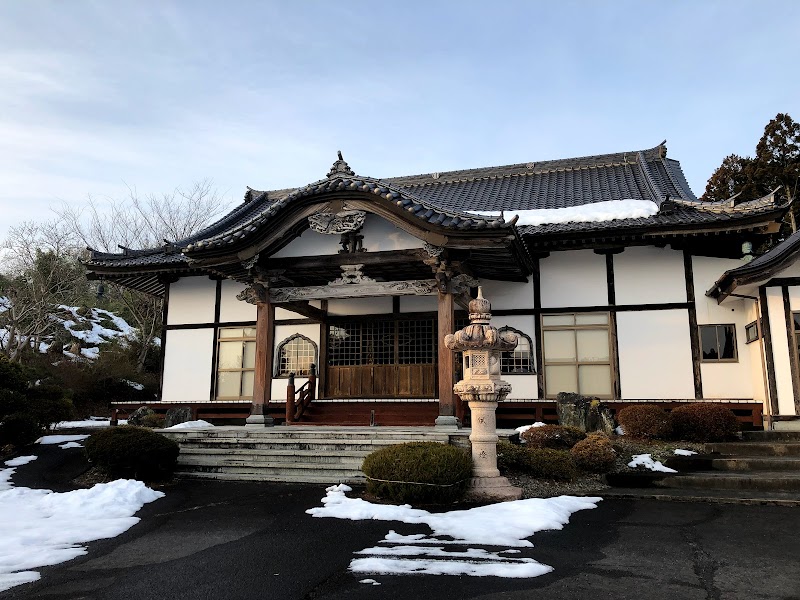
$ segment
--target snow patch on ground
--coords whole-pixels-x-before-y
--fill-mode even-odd
[[[628,199],[617,200],[597,202],[577,206],[553,209],[543,209],[508,211],[504,212],[504,219],[508,221],[519,215],[518,226],[588,222],[604,222],[616,220],[652,217],[658,212],[658,206],[653,202],[648,200]],[[500,216],[500,211],[469,211],[470,213],[485,216]]]
[[[15,468],[0,470],[0,592],[21,584],[39,580],[40,574],[31,569],[57,564],[85,554],[87,550],[81,543],[114,537],[129,529],[141,519],[132,516],[144,505],[165,495],[161,492],[157,492],[134,480],[119,480],[85,489],[62,493],[45,490],[13,487],[7,483]]]
[[[624,428],[623,430],[622,426],[617,426],[614,431],[617,435],[625,435]]]
[[[601,498],[563,496],[545,499],[537,498],[494,504],[466,510],[432,513],[406,505],[399,506],[374,504],[359,498],[348,498],[349,486],[342,484],[328,488],[322,506],[305,511],[315,517],[329,517],[353,520],[376,520],[428,525],[432,531],[431,537],[424,534],[401,535],[391,530],[382,542],[390,546],[369,548],[356,553],[360,557],[351,560],[350,570],[357,573],[400,574],[422,574],[515,577],[535,577],[551,571],[552,567],[540,563],[531,558],[502,556],[513,552],[515,546],[528,548],[534,546],[527,538],[541,530],[562,529],[574,511],[596,508]],[[444,548],[447,544],[463,546],[480,545],[503,549],[490,551],[484,548],[469,547],[463,551],[449,551]]]
[[[381,585],[381,583],[373,579],[363,579],[359,581],[359,583],[366,584],[377,585]]]
[[[93,417],[87,420],[75,421],[64,421],[54,424],[52,428],[56,430],[61,429],[92,428],[101,428],[110,426],[110,420],[106,418],[97,418]],[[127,424],[127,420],[120,420],[117,422],[121,425]]]
[[[44,436],[35,442],[44,445],[62,444],[66,442],[73,442],[82,441],[90,436],[87,434],[83,435],[54,435]]]
[[[144,390],[144,385],[130,380],[124,379],[123,381],[128,385],[134,389],[138,391],[140,391]]]
[[[632,455],[632,460],[627,466],[631,468],[643,467],[652,471],[670,473],[676,473],[676,470],[666,467],[659,461],[653,461],[651,454]]]
[[[15,467],[24,465],[29,463],[37,459],[38,457],[34,455],[29,456],[22,456],[9,460],[5,461],[5,465],[9,467]]]
[[[696,452],[691,450],[679,449],[675,449],[674,452],[675,455],[684,456],[688,456],[695,455],[698,453]]]
[[[74,442],[69,442],[59,445],[59,448],[64,449],[76,448],[80,448],[85,447],[81,444],[73,441]]]
[[[189,421],[182,423],[177,424],[165,429],[169,430],[182,429],[196,429],[214,427],[214,425],[210,423],[203,420],[198,420],[194,421]]]

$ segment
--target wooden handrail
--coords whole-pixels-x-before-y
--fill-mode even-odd
[[[308,380],[299,389],[295,390],[295,373],[290,373],[287,388],[286,415],[286,423],[290,424],[300,419],[303,415],[306,409],[315,398],[316,386],[316,365],[312,363],[310,366],[310,374]]]

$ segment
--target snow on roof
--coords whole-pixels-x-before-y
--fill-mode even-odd
[[[650,200],[624,199],[598,202],[562,208],[508,211],[504,213],[505,220],[511,220],[515,216],[519,217],[518,226],[588,222],[605,222],[609,221],[650,217],[658,213],[658,206]],[[468,211],[475,214],[490,216],[496,216],[501,213],[494,211]]]

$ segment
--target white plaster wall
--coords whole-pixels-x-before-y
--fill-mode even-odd
[[[742,265],[741,260],[707,257],[692,256],[692,264],[698,324],[720,324],[734,322],[743,322],[746,317],[746,306],[754,302],[742,299],[730,298],[720,305],[717,301],[705,295],[706,291],[712,287],[716,281],[725,271]]]
[[[788,288],[790,299],[790,307],[793,312],[800,311],[800,286],[791,286]]]
[[[355,315],[392,313],[393,309],[392,297],[377,297],[373,298],[337,299],[330,299],[328,302],[328,313],[331,315]]]
[[[273,355],[275,364],[277,364],[278,358],[277,350],[279,345],[289,337],[297,333],[305,336],[312,340],[317,346],[317,360],[319,363],[320,335],[320,324],[310,324],[298,325],[276,325],[275,330],[275,343]],[[286,401],[286,390],[288,381],[288,377],[273,377],[272,384],[272,401]],[[299,389],[308,379],[299,377],[295,379],[296,389]],[[275,365],[273,365],[270,372],[275,373]],[[319,374],[319,364],[318,369]]]
[[[221,285],[220,312],[220,322],[224,323],[229,322],[241,322],[250,321],[255,322],[257,317],[257,310],[256,306],[244,301],[238,300],[236,296],[240,293],[247,287],[245,284],[230,280],[222,280]]]
[[[613,255],[615,284],[615,297],[617,305],[632,304],[648,304],[682,302],[687,302],[683,255],[682,251],[644,246],[626,248],[622,253]]]
[[[752,384],[753,400],[764,402],[767,394],[765,385],[766,379],[763,366],[762,349],[763,339],[759,339],[744,346],[749,357],[750,365],[750,375]],[[757,304],[754,302],[746,302],[745,322],[749,323],[757,320],[758,316]],[[746,341],[745,337],[742,341]]]
[[[216,367],[212,364],[214,328],[203,328],[201,329],[184,329],[168,331],[164,351],[164,377],[162,391],[162,402],[209,402],[212,370]]]
[[[766,287],[768,314],[772,341],[772,345],[778,400],[779,415],[791,415],[795,414],[789,351],[788,346],[788,334],[786,326],[782,292],[780,287]]]
[[[277,307],[275,309],[275,320],[299,319],[307,318],[305,316],[283,308]]]
[[[532,309],[534,306],[533,293],[533,285],[532,281],[526,282],[510,282],[481,279],[480,281],[484,297],[490,301],[493,309],[516,309],[525,308]],[[541,288],[545,288],[544,282]]]
[[[554,252],[548,257],[540,261],[541,281],[541,295],[542,307],[549,308],[576,306],[602,306],[608,304],[606,265],[604,256],[596,254],[591,250]],[[532,294],[530,298],[524,306],[532,306]],[[489,297],[490,301],[495,302]]]
[[[339,246],[340,236],[336,235],[321,234],[309,229],[303,232],[299,237],[293,240],[276,253],[272,255],[272,258],[281,258],[326,255],[337,254],[341,247]]]
[[[620,385],[623,399],[694,399],[694,388],[688,314],[688,310],[660,310],[621,312],[617,313],[617,330],[619,350]]]
[[[438,311],[438,300],[437,296],[402,296],[399,298],[400,302],[400,313],[426,312]]]
[[[209,323],[214,321],[216,297],[216,282],[204,276],[180,278],[177,282],[170,284],[167,320],[167,324],[171,325],[180,324]]]
[[[368,214],[366,218],[364,226],[361,233],[364,236],[363,245],[366,250],[372,252],[411,249],[422,248],[425,242],[403,231],[384,219],[376,215]]]

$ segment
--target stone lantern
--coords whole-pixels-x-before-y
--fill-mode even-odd
[[[478,287],[478,297],[469,303],[470,323],[465,328],[445,337],[444,343],[449,350],[463,352],[463,379],[454,385],[454,391],[463,400],[467,401],[471,410],[472,432],[469,438],[472,446],[473,476],[470,486],[469,497],[478,500],[513,500],[521,498],[522,490],[511,485],[507,479],[501,476],[497,467],[496,447],[498,439],[496,431],[496,415],[497,403],[505,399],[511,390],[511,385],[501,379],[501,352],[510,351],[516,348],[518,340],[514,332],[500,332],[490,324],[491,308],[489,301],[483,298],[482,289]]]

